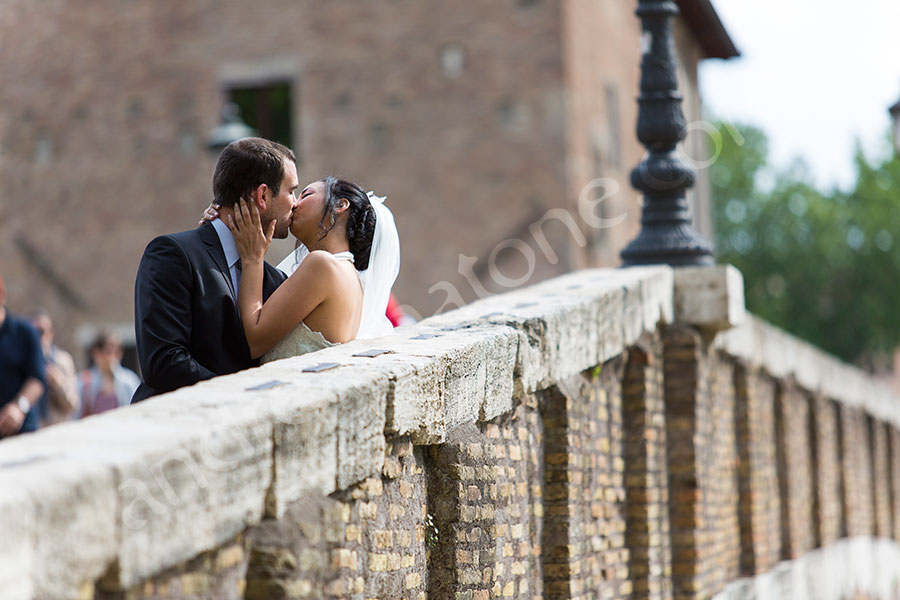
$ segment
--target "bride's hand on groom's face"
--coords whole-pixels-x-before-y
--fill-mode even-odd
[[[218,218],[219,214],[218,210],[221,208],[221,205],[213,201],[204,211],[201,216],[200,220],[198,222],[198,226],[202,226],[206,222],[210,222]]]
[[[262,262],[273,237],[276,221],[270,222],[264,231],[258,209],[255,204],[241,200],[234,207],[233,216],[229,216],[227,225],[233,234],[242,262],[255,261]]]

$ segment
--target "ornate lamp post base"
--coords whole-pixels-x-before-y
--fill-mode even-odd
[[[637,14],[641,19],[645,45],[642,61],[637,135],[649,152],[631,174],[631,185],[644,195],[640,234],[620,253],[624,266],[663,264],[678,266],[714,264],[711,245],[693,230],[685,190],[695,183],[695,172],[679,158],[675,151],[677,144],[685,138],[686,125],[681,106],[682,97],[678,91],[674,45],[671,32],[671,18],[679,12],[677,6],[669,0],[639,0]]]
[[[697,235],[690,225],[679,224],[651,225],[643,224],[641,233],[620,253],[623,267],[644,265],[667,264],[673,266],[711,266],[715,264],[710,245]]]

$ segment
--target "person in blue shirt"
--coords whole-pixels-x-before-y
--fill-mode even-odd
[[[38,425],[38,414],[37,405],[45,389],[44,359],[37,330],[26,320],[19,318],[9,313],[5,306],[5,290],[2,276],[0,276],[0,438],[6,438],[17,434],[36,430]]]

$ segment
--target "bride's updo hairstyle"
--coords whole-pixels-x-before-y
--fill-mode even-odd
[[[319,223],[320,236],[319,240],[323,239],[336,224],[338,203],[340,199],[346,199],[349,203],[346,231],[350,249],[354,257],[354,266],[359,272],[368,268],[376,221],[375,212],[366,193],[357,184],[331,176],[327,176],[322,180],[325,188],[325,206],[322,218]],[[325,222],[330,223],[326,228]]]

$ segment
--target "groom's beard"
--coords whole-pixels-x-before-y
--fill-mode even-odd
[[[275,230],[273,234],[273,238],[280,239],[284,239],[288,237],[290,230],[291,220],[289,219],[286,221],[276,221]]]

